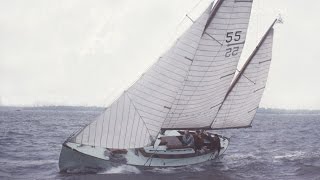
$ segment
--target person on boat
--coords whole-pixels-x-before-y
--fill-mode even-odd
[[[203,147],[204,143],[204,139],[202,138],[201,133],[199,130],[197,130],[195,136],[194,135],[195,150],[199,150],[200,151]]]
[[[215,148],[218,152],[218,156],[220,153],[221,147],[220,140],[219,136],[216,134],[215,133],[213,138],[213,142],[214,150]]]
[[[208,140],[210,143],[208,145],[208,149],[210,149],[212,151],[216,151],[218,152],[218,156],[219,155],[221,148],[220,139],[218,135],[217,134],[213,134],[213,138],[209,133],[208,135]]]
[[[193,147],[194,147],[194,137],[190,134],[189,130],[186,130],[184,133],[184,134],[182,138],[182,142],[184,146]]]
[[[209,136],[203,129],[201,129],[199,135],[203,140],[208,139],[208,135]]]
[[[203,130],[201,130],[200,133],[201,138],[205,141],[207,141],[206,146],[207,149],[211,150],[215,150],[217,148],[216,145],[217,147],[216,139],[213,138],[215,137],[213,137],[207,132]]]

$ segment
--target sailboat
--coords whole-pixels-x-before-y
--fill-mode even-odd
[[[227,150],[230,139],[221,135],[210,133],[209,130],[215,130],[250,127],[259,105],[266,83],[272,57],[273,27],[278,20],[276,19],[266,32],[240,71],[237,74],[237,67],[246,39],[248,26],[251,14],[252,0],[219,0],[211,5],[195,20],[191,19],[192,25],[180,36],[169,50],[163,54],[149,70],[117,99],[106,108],[103,113],[86,126],[70,136],[63,144],[59,160],[59,167],[62,172],[74,168],[85,168],[104,169],[123,164],[146,167],[175,167],[202,163],[213,160],[219,157]],[[184,145],[183,138],[187,129],[194,138],[199,130],[207,132],[203,140],[203,148],[200,150],[193,147]],[[215,148],[209,148],[214,144]]]

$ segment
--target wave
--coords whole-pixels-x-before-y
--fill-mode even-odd
[[[145,171],[147,171],[160,174],[169,174],[183,172],[201,172],[206,170],[202,164],[196,164],[198,165],[193,165],[182,167],[166,167],[162,168],[156,167],[158,168],[152,168]]]
[[[5,163],[7,166],[12,167],[21,167],[25,168],[27,167],[42,166],[50,164],[57,164],[58,161],[56,160],[13,160],[11,159],[10,161],[6,160],[2,161],[0,159],[0,163]]]
[[[120,165],[122,166],[112,167],[112,168],[98,174],[140,174],[141,172],[137,167],[128,165]]]
[[[228,160],[234,162],[246,160],[257,160],[262,158],[259,156],[257,156],[252,153],[240,154],[242,153],[238,153],[236,154],[229,154],[224,156],[224,160]]]
[[[320,158],[320,151],[313,152],[309,153],[302,151],[291,151],[293,152],[288,152],[283,155],[280,155],[274,156],[275,161],[276,160],[282,160],[280,159],[290,160],[292,161],[301,159],[316,158]]]

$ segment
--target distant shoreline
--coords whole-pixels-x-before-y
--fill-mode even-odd
[[[94,106],[0,106],[0,110],[3,109],[9,109],[18,111],[27,110],[36,110],[61,111],[102,111],[106,108]]]
[[[315,110],[299,109],[284,109],[268,108],[259,108],[257,112],[257,113],[272,114],[320,114],[320,110]]]
[[[106,108],[102,107],[94,106],[55,106],[51,105],[49,106],[0,106],[0,110],[6,109],[10,110],[9,109],[18,111],[25,110],[41,110],[68,111],[102,111]],[[267,108],[259,108],[257,112],[257,113],[270,114],[320,114],[320,110],[316,110],[298,109],[287,109]]]

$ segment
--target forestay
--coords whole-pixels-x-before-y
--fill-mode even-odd
[[[133,148],[142,147],[150,143],[150,140],[158,134],[162,125],[179,90],[184,82],[191,64],[196,52],[199,43],[212,8],[212,3],[208,8],[175,43],[145,74],[118,99],[108,107],[106,111],[100,115],[97,119],[87,126],[69,140],[81,144],[111,148]]]
[[[216,129],[237,128],[247,127],[251,126],[251,124],[261,101],[262,95],[266,85],[269,70],[272,56],[273,30],[273,26],[276,21],[275,21],[265,35],[255,50],[241,70],[231,86],[231,87],[217,115],[212,124],[212,129]]]
[[[239,60],[246,38],[247,30],[251,12],[252,4],[252,0],[219,0],[211,13],[199,44],[190,48],[196,51],[195,56],[189,56],[188,60],[183,62],[183,64],[190,63],[187,75],[172,104],[168,106],[170,110],[161,129],[185,129],[208,128],[216,114],[230,85],[235,73],[237,64]]]

